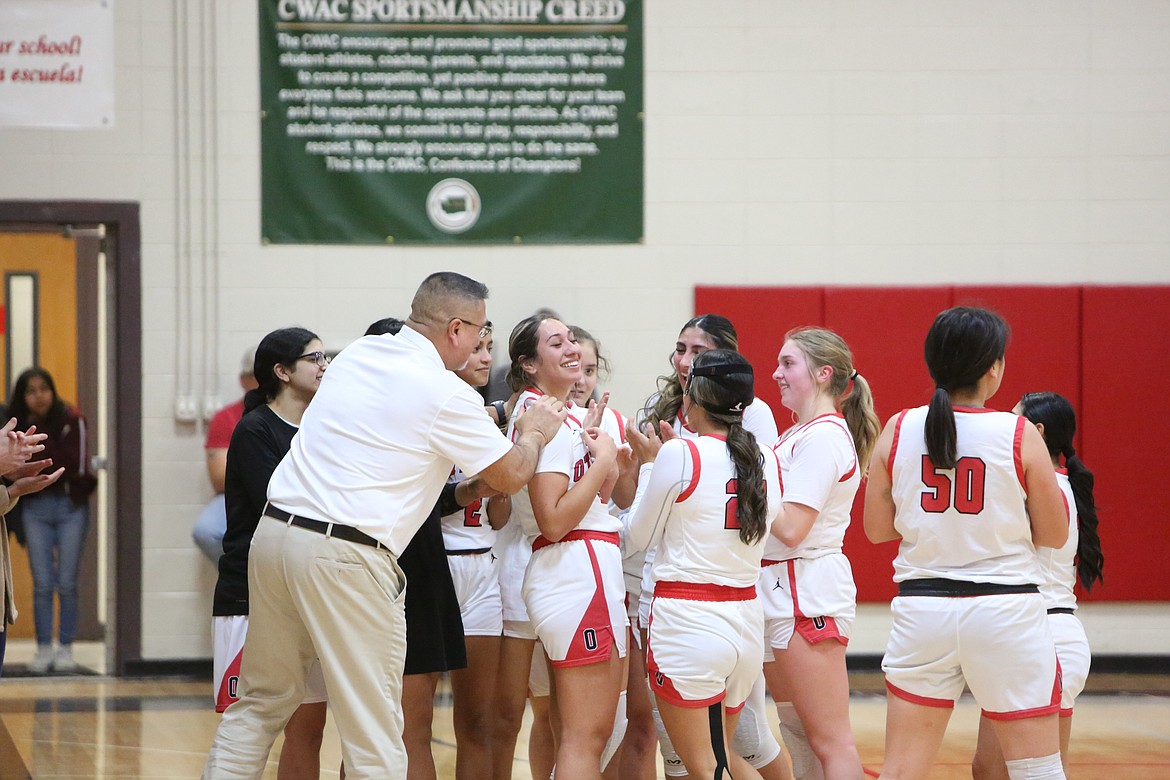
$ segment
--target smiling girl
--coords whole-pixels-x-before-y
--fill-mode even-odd
[[[867,381],[855,370],[848,345],[834,332],[820,328],[800,328],[787,333],[773,377],[779,386],[782,402],[794,415],[797,423],[780,437],[775,447],[783,473],[784,502],[766,547],[759,586],[766,619],[765,675],[777,707],[784,739],[791,753],[796,780],[818,776],[861,780],[862,769],[849,722],[849,689],[844,655],[855,614],[856,591],[849,562],[842,550],[852,506],[869,455],[881,430]]]

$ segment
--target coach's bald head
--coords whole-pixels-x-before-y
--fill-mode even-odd
[[[484,284],[456,272],[437,272],[427,277],[418,288],[411,305],[411,313],[407,321],[410,327],[427,337],[435,346],[448,369],[457,370],[463,367],[476,348],[480,330],[487,323],[485,302],[489,291]]]

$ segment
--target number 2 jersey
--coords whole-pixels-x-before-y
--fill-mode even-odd
[[[701,436],[694,439],[677,439],[664,443],[654,463],[641,467],[637,500],[629,516],[627,542],[629,550],[657,548],[651,571],[653,581],[708,583],[736,587],[754,587],[758,578],[764,543],[768,533],[751,545],[745,545],[740,539],[736,511],[737,476],[724,439],[718,436]],[[778,460],[767,446],[759,445],[763,456],[767,509],[766,528],[771,526],[782,501]]]
[[[954,412],[957,435],[957,466],[953,469],[936,468],[927,455],[924,434],[927,406],[906,410],[898,416],[888,463],[892,485],[892,497],[896,508],[895,527],[902,538],[894,564],[894,581],[929,578],[1000,584],[1038,584],[1040,575],[1025,504],[1026,497],[1022,448],[1025,418],[987,409],[956,406]]]

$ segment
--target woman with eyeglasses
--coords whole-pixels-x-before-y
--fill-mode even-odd
[[[303,328],[293,327],[276,330],[265,336],[257,347],[254,370],[259,386],[245,394],[245,414],[233,432],[228,450],[225,483],[227,523],[213,604],[214,626],[214,692],[217,712],[222,712],[239,698],[238,683],[242,649],[248,623],[248,549],[266,504],[267,487],[273,471],[288,451],[303,414],[318,388],[330,361],[318,336]],[[285,739],[279,762],[278,777],[282,780],[319,777],[320,770],[319,753],[326,716],[326,692],[320,665],[315,662],[308,676],[306,698],[285,726]]]

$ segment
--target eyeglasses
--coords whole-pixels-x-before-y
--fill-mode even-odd
[[[320,368],[327,367],[331,361],[331,358],[322,351],[314,351],[302,355],[297,358],[298,361],[305,360],[311,360]]]
[[[481,324],[459,317],[452,317],[451,321],[457,320],[466,324],[470,324],[479,328],[478,337],[481,340],[485,338],[492,332],[493,328],[491,321]]]

